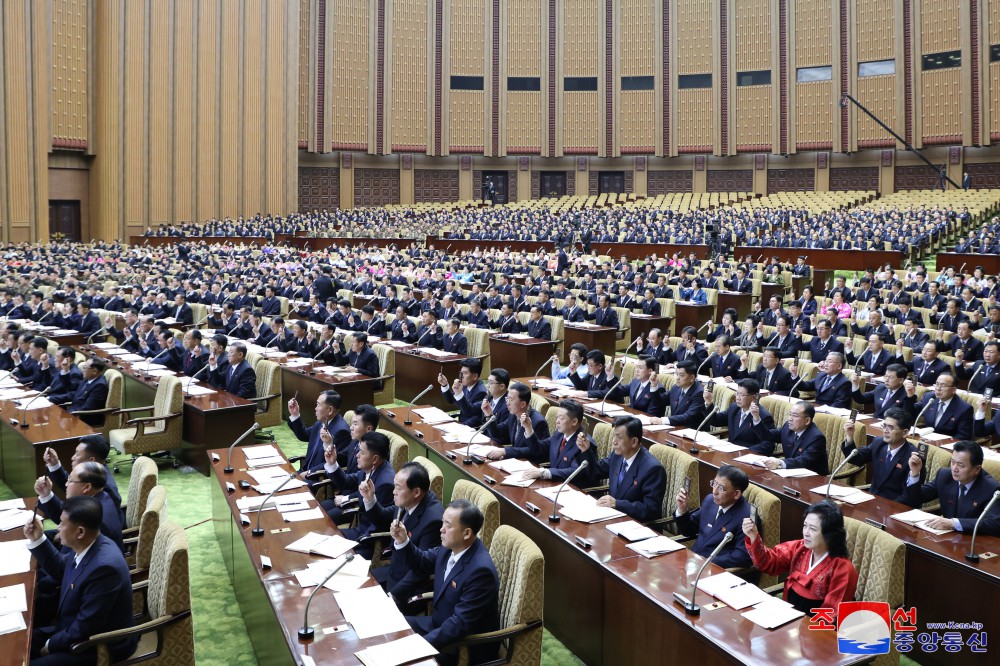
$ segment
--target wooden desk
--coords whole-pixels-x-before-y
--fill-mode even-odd
[[[327,390],[335,390],[342,398],[341,412],[353,409],[362,404],[374,404],[374,386],[380,380],[359,374],[349,377],[340,377],[316,372],[314,368],[295,368],[279,363],[281,367],[282,383],[282,408],[284,418],[288,418],[287,402],[292,396],[296,395],[304,416],[309,417],[309,423],[313,422],[311,416],[321,393]]]
[[[976,564],[967,562],[964,557],[971,545],[971,535],[954,532],[938,536],[891,519],[891,515],[907,511],[910,507],[879,497],[858,505],[840,504],[844,515],[862,522],[871,519],[886,526],[886,532],[900,539],[906,545],[905,606],[918,608],[920,628],[927,622],[947,622],[954,617],[967,617],[968,622],[982,622],[984,631],[1000,627],[1000,609],[992,600],[1000,597],[1000,558],[982,559]],[[708,484],[722,465],[735,464],[745,471],[752,482],[779,497],[781,501],[781,541],[800,539],[805,510],[812,504],[823,499],[823,495],[813,493],[810,489],[826,484],[826,477],[784,478],[763,468],[732,462],[745,451],[724,454],[699,445],[700,452],[695,456],[699,463],[699,488],[703,495],[708,493]],[[978,663],[972,652],[964,650],[960,653],[919,653],[920,664],[967,664]],[[667,432],[646,433],[643,439],[645,445],[659,443],[689,451],[693,442]],[[1000,552],[1000,537],[978,536],[976,552]],[[588,411],[585,417],[592,422],[610,422],[608,418],[598,416]],[[556,402],[544,391],[535,390],[552,404]],[[956,594],[955,590],[974,590],[976,594]],[[800,494],[793,496],[784,491],[786,487]]]
[[[224,448],[207,452],[211,469],[212,517],[217,540],[258,661],[262,664],[299,664],[304,653],[312,656],[317,664],[355,665],[359,662],[353,653],[359,650],[406,636],[408,631],[361,640],[352,629],[327,635],[323,630],[343,623],[343,617],[332,593],[325,591],[317,593],[310,610],[310,623],[316,631],[314,639],[302,642],[297,635],[311,588],[302,589],[292,575],[316,560],[316,556],[286,550],[285,546],[312,532],[332,535],[340,532],[327,516],[316,520],[285,523],[276,509],[261,512],[261,525],[265,530],[264,536],[254,537],[250,533],[258,514],[250,513],[252,525],[243,527],[235,501],[244,496],[260,496],[256,491],[239,489],[240,479],[254,482],[245,471],[246,460],[240,448],[233,450],[234,474],[224,474],[226,452]],[[260,555],[270,556],[272,567],[266,570],[261,567]],[[226,481],[236,485],[236,492],[226,493]],[[221,461],[211,463],[211,453],[219,455]],[[286,462],[283,468],[293,472],[292,466]],[[366,585],[377,585],[373,578]]]
[[[675,335],[680,336],[683,329],[688,326],[693,326],[696,330],[702,328],[708,320],[716,321],[715,312],[717,306],[709,305],[702,305],[677,302],[675,305]]]
[[[20,584],[24,584],[27,604],[27,611],[22,613],[27,630],[0,635],[0,655],[4,655],[3,664],[27,664],[29,660],[30,643],[33,624],[35,587],[37,573],[36,561],[32,557],[30,565],[30,572],[0,576],[0,587],[6,587]],[[21,540],[25,538],[22,529],[17,528],[0,532],[0,542],[5,542]],[[33,509],[37,500],[33,493],[23,499],[27,509]]]
[[[208,474],[204,451],[211,447],[231,443],[255,422],[256,404],[220,389],[210,394],[194,396],[185,394],[183,412],[183,446],[177,455],[184,463],[196,468],[203,474]],[[140,362],[132,364],[110,356],[106,351],[89,346],[80,348],[83,353],[96,355],[106,360],[110,367],[118,369],[125,376],[123,402],[126,407],[152,405],[159,380],[144,373],[148,367],[164,367]],[[209,387],[203,381],[199,385]]]
[[[650,330],[655,328],[660,330],[664,338],[670,337],[671,318],[666,316],[647,316],[633,312],[631,316],[631,338],[630,342],[635,340],[635,338],[641,335],[644,339],[648,339],[648,335]]]
[[[455,409],[454,405],[446,401],[442,396],[437,380],[438,372],[443,372],[450,382],[458,377],[460,363],[468,357],[456,354],[442,357],[420,355],[407,351],[396,350],[396,395],[399,400],[410,401],[426,389],[432,383],[434,388],[421,399],[422,403],[449,411]]]
[[[717,295],[717,309],[719,321],[721,322],[722,315],[726,309],[732,308],[736,310],[740,321],[744,320],[752,311],[753,296],[749,293],[723,291],[719,291]]]
[[[769,301],[772,296],[777,296],[783,302],[783,309],[787,309],[784,304],[786,288],[783,284],[761,282],[761,303],[763,308],[767,308]]]
[[[552,504],[532,489],[487,484],[485,473],[500,479],[503,475],[484,464],[464,465],[446,454],[457,446],[442,441],[439,433],[413,414],[414,426],[402,424],[411,408],[394,408],[395,419],[382,409],[382,425],[403,436],[443,468],[480,482],[500,499],[501,522],[522,531],[538,545],[545,557],[545,626],[587,664],[655,664],[688,662],[702,664],[852,664],[863,660],[838,653],[834,632],[808,632],[806,618],[769,632],[742,618],[740,613],[726,607],[690,618],[672,601],[672,593],[689,587],[688,581],[704,560],[687,549],[647,561],[626,547],[626,543],[604,528],[609,523],[583,524],[565,518],[554,524],[547,520]],[[577,536],[591,540],[593,546],[586,551],[576,544]],[[542,508],[538,515],[525,509],[525,500]],[[539,480],[533,487],[555,486],[555,482]],[[706,575],[722,571],[712,564]],[[704,604],[705,594],[697,598]]]
[[[573,344],[582,343],[591,351],[599,349],[607,356],[613,356],[616,350],[617,338],[617,329],[609,327],[582,327],[566,324],[564,328],[564,346],[562,364],[568,364],[570,348]]]
[[[47,470],[42,458],[45,449],[50,446],[57,452],[61,460],[68,461],[72,456],[80,438],[95,432],[92,428],[63,408],[55,405],[24,411],[8,400],[0,402],[0,474],[10,488],[19,496],[30,497],[35,495],[34,482],[38,477],[46,474]],[[28,423],[29,428],[11,425],[11,419]],[[32,398],[24,398],[24,404]]]
[[[512,377],[517,376],[533,375],[553,354],[558,342],[536,338],[524,339],[514,339],[497,335],[491,335],[489,340],[490,352],[490,368],[502,368],[508,371]]]

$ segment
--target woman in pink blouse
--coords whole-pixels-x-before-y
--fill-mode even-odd
[[[839,602],[854,600],[858,581],[858,574],[848,554],[843,516],[839,508],[829,501],[821,501],[809,507],[804,517],[803,539],[779,544],[773,550],[764,545],[753,520],[746,518],[742,524],[747,549],[756,567],[763,573],[777,575],[788,572],[783,598],[798,610],[807,614],[814,608],[831,608],[836,614]]]
[[[844,302],[842,293],[838,291],[833,293],[833,303],[822,306],[820,314],[825,315],[830,309],[834,309],[838,312],[838,317],[842,319],[847,319],[851,317],[852,313],[851,307],[848,303]]]

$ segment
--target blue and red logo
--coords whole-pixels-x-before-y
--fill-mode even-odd
[[[857,602],[840,602],[838,609],[838,622],[837,631],[839,652],[843,654],[854,654],[873,655],[889,653],[891,644],[890,617],[889,603],[856,601]]]

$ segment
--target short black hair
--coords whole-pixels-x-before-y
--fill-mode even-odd
[[[473,374],[480,377],[482,370],[483,364],[481,359],[469,357],[461,361],[460,366],[468,369]]]
[[[973,466],[982,466],[984,458],[982,447],[977,442],[966,440],[955,442],[952,452],[966,452],[969,454],[970,462]]]
[[[473,534],[478,535],[484,523],[484,517],[478,506],[470,501],[465,499],[455,499],[448,504],[446,508],[458,510],[459,514],[459,522],[461,526],[472,530]]]
[[[586,360],[593,360],[596,364],[604,366],[606,362],[604,353],[600,350],[595,349],[586,354]]]
[[[613,428],[625,427],[627,436],[631,439],[634,438],[641,439],[642,435],[642,423],[638,418],[628,415],[624,415],[616,418],[613,423]]]
[[[365,443],[370,453],[377,455],[383,460],[388,460],[391,449],[391,445],[388,436],[383,433],[375,431],[365,433],[359,441]]]
[[[571,399],[561,400],[558,406],[567,412],[567,414],[570,418],[582,423],[584,416],[584,411],[582,406],[576,401]]]
[[[362,403],[358,405],[354,410],[355,416],[360,416],[364,424],[371,427],[374,431],[378,427],[380,420],[380,415],[378,410],[374,405]]]
[[[493,377],[495,382],[508,387],[510,383],[510,373],[502,368],[493,368],[491,371],[489,376]]]
[[[749,479],[745,471],[736,466],[727,464],[721,466],[718,470],[716,476],[724,478],[730,481],[735,489],[739,490],[744,494],[749,485]]]
[[[676,369],[682,369],[688,374],[695,376],[697,375],[697,366],[695,362],[689,359],[686,359],[681,361],[676,364]]]
[[[748,395],[758,395],[760,392],[760,385],[755,379],[747,378],[736,382],[737,386],[745,389]]]
[[[95,460],[102,461],[106,460],[110,452],[110,445],[107,439],[102,434],[94,434],[90,435],[85,435],[80,438],[79,443],[83,445],[86,452],[95,458]]]
[[[400,471],[406,471],[407,474],[406,483],[407,488],[411,490],[420,489],[426,494],[429,490],[430,486],[430,478],[427,469],[421,464],[417,462],[408,462],[401,467]]]
[[[342,404],[342,398],[338,392],[332,389],[330,390],[325,390],[320,394],[319,399],[327,405],[338,409],[339,410]]]
[[[531,390],[529,386],[521,382],[515,382],[509,386],[509,392],[516,395],[522,402],[530,403],[531,394]]]
[[[902,430],[907,431],[913,424],[913,418],[908,411],[897,407],[891,407],[883,415],[883,420],[886,418],[891,418],[897,421],[898,425]]]
[[[62,511],[68,521],[83,528],[89,532],[96,532],[101,529],[103,518],[103,508],[99,500],[91,496],[82,496],[67,498],[63,504]]]

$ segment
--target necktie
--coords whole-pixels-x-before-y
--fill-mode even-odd
[[[717,524],[723,514],[723,509],[719,508],[717,512],[717,514],[715,518],[714,524]]]
[[[964,510],[964,502],[967,495],[967,489],[965,485],[959,484],[958,496],[956,506],[956,516],[961,516]]]
[[[742,429],[743,426],[747,417],[747,413],[741,411],[740,419],[738,425],[738,429]]]
[[[893,394],[893,392],[892,392],[887,389],[882,404],[883,409],[889,402]]]
[[[826,391],[829,386],[831,382],[831,377],[827,376],[824,381],[821,390],[820,388],[820,392],[822,392]]]
[[[944,403],[939,403],[937,407],[938,412],[936,415],[934,427],[936,430],[944,414],[946,407]]]
[[[558,454],[560,457],[563,453],[567,445],[567,437],[563,436],[560,443],[558,450]]]
[[[457,560],[456,556],[454,554],[449,557],[446,567],[444,577],[446,581],[448,577]]]
[[[617,482],[619,485],[622,483],[627,467],[626,462],[623,458],[617,480]]]
[[[772,378],[772,371],[768,371],[766,374],[765,382],[764,384],[764,388],[769,390]]]

